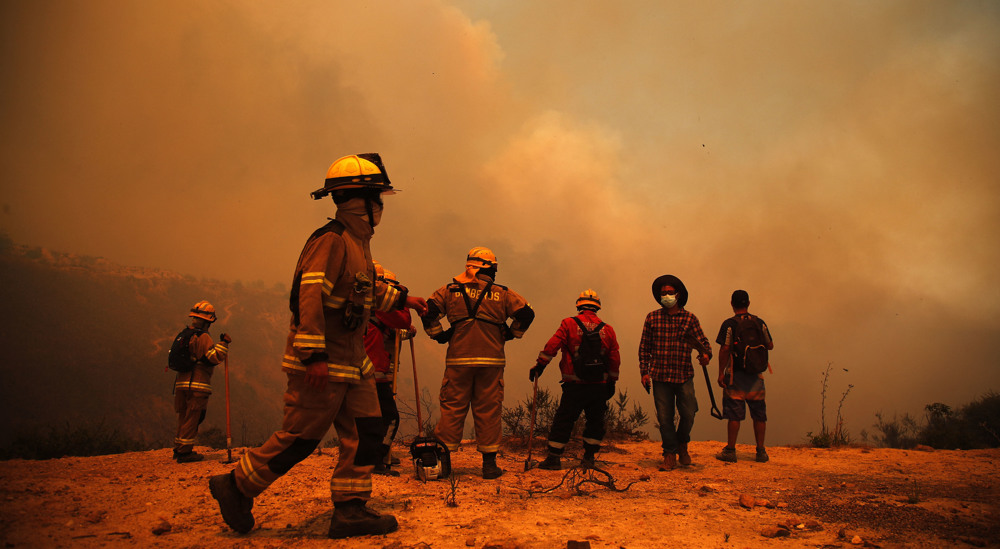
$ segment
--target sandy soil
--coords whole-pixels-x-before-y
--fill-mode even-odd
[[[448,481],[420,482],[412,477],[412,468],[404,460],[402,477],[376,476],[372,508],[396,515],[401,527],[394,534],[335,542],[325,538],[332,511],[327,487],[336,451],[310,456],[255,501],[256,527],[245,537],[228,531],[206,486],[209,476],[230,470],[226,450],[197,449],[209,456],[205,462],[179,465],[170,459],[170,449],[119,455],[39,461],[12,460],[0,463],[0,542],[6,547],[103,547],[107,546],[176,547],[488,547],[519,548],[566,547],[570,540],[590,543],[589,547],[852,547],[1000,546],[1000,450],[936,451],[848,448],[830,450],[792,447],[771,447],[769,464],[754,463],[752,446],[738,446],[739,463],[727,464],[714,459],[718,442],[692,442],[693,466],[668,472],[658,472],[659,446],[654,442],[618,443],[599,456],[598,467],[607,473],[580,473],[573,458],[563,458],[564,471],[525,470],[525,450],[506,450],[498,461],[507,472],[499,479],[486,481],[479,477],[480,457],[471,444],[452,455],[457,479],[453,507],[447,503],[453,488]]]

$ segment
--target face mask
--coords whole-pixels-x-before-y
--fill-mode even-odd
[[[677,295],[672,295],[667,294],[660,297],[660,302],[664,307],[668,308],[672,308],[677,302]]]

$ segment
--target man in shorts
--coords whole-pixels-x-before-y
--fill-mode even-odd
[[[727,431],[727,445],[715,457],[721,461],[730,462],[737,462],[735,446],[741,423],[746,418],[746,409],[749,408],[754,430],[756,446],[756,461],[762,463],[769,460],[764,444],[767,417],[763,373],[752,373],[738,366],[742,360],[738,343],[740,320],[751,320],[758,326],[763,337],[763,344],[769,352],[773,347],[773,342],[764,321],[748,312],[749,302],[748,292],[736,289],[731,296],[731,305],[735,315],[723,322],[715,343],[720,343],[718,384],[724,389],[723,400],[723,417],[728,420]]]

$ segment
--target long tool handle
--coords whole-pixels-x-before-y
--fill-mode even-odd
[[[717,407],[713,391],[712,384],[711,380],[708,373],[707,366],[703,365],[702,367],[706,381],[707,386],[711,402],[711,409],[710,414],[714,417],[718,419],[724,419],[722,414]]]
[[[529,437],[527,463],[531,460],[536,418],[537,406],[538,382],[538,377],[537,375],[533,383],[533,397],[530,421],[530,429],[528,435]]]
[[[418,436],[422,436],[423,430],[423,425],[420,404],[420,392],[417,373],[417,367],[415,358],[413,338],[409,339],[409,345],[411,353],[411,360],[413,368],[413,378],[415,390],[415,404],[418,423]]]
[[[229,374],[228,359],[228,352],[224,361],[225,379],[226,411],[226,430],[227,452],[227,458],[228,462],[232,462],[232,448],[231,425],[230,402]]]
[[[394,330],[395,334],[393,350],[392,379],[392,391],[393,395],[395,397],[397,385],[396,379],[398,375],[399,365],[399,360],[401,341],[401,331],[398,329]]]

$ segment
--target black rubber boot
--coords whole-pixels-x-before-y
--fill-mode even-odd
[[[494,479],[499,477],[503,474],[503,470],[497,466],[495,459],[496,457],[496,453],[483,453],[482,478],[485,479]]]
[[[398,521],[392,515],[381,515],[366,507],[366,501],[356,499],[345,502],[334,503],[334,511],[328,534],[328,538],[339,539],[350,537],[373,535],[384,535],[398,530]]]
[[[193,452],[179,453],[175,454],[175,460],[179,463],[188,463],[201,461],[204,459],[204,455],[191,451]]]
[[[217,501],[222,515],[225,522],[230,528],[239,533],[244,534],[248,532],[253,528],[255,521],[252,513],[253,499],[244,495],[238,488],[235,482],[234,473],[229,473],[212,476],[209,481],[210,492]]]
[[[538,465],[539,468],[549,470],[561,470],[561,460],[559,456],[551,453]]]

